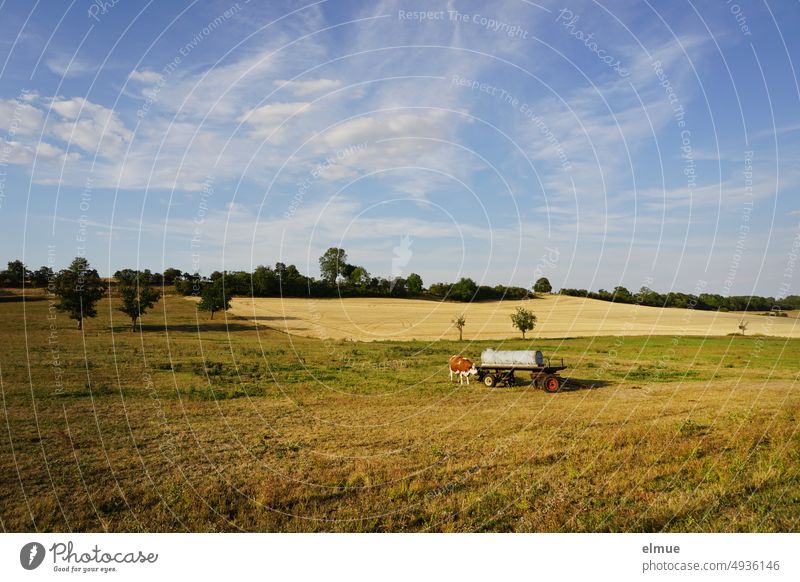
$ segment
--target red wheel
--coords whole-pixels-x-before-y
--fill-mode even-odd
[[[561,385],[558,377],[554,375],[549,375],[544,379],[543,386],[545,391],[549,393],[555,393],[560,391]]]

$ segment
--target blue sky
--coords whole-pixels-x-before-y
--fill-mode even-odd
[[[344,246],[353,262],[380,276],[420,273],[427,284],[469,276],[480,283],[529,285],[536,275],[548,276],[556,288],[638,288],[779,296],[800,292],[800,268],[793,265],[800,233],[800,93],[796,72],[800,7],[796,3],[570,2],[245,2],[1,2],[0,7],[0,242],[4,260],[20,257],[33,268],[51,261],[58,267],[83,254],[105,275],[126,266],[160,270],[173,265],[185,270],[247,269],[281,260],[317,276],[317,257],[329,246]]]

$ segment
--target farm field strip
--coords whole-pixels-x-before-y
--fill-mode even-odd
[[[260,325],[297,335],[322,339],[347,339],[361,341],[398,340],[434,340],[458,337],[451,320],[462,313],[466,315],[465,339],[473,340],[514,338],[518,334],[511,326],[509,316],[517,306],[523,306],[537,314],[538,324],[530,336],[538,338],[653,335],[706,336],[723,336],[738,332],[738,325],[743,318],[748,322],[747,334],[783,337],[800,337],[800,323],[796,317],[767,317],[755,314],[727,313],[682,309],[668,309],[615,303],[575,297],[552,295],[531,300],[477,303],[440,302],[407,299],[359,298],[324,299],[274,298],[234,298],[230,313],[252,321]]]

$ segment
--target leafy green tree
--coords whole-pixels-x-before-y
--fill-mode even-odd
[[[533,287],[533,291],[537,293],[552,293],[552,285],[546,277],[541,277],[535,282]]]
[[[134,332],[136,328],[136,323],[140,316],[155,305],[161,297],[161,292],[148,286],[147,284],[140,285],[138,280],[131,284],[123,285],[119,287],[119,292],[122,299],[122,305],[117,309],[131,318],[131,331]]]
[[[338,276],[344,274],[347,263],[347,256],[345,250],[340,248],[330,247],[319,259],[320,270],[322,278],[331,284],[335,283]]]
[[[47,287],[50,281],[54,276],[52,268],[48,266],[43,266],[38,269],[32,273],[32,280],[33,284],[37,287]]]
[[[141,278],[139,272],[133,269],[127,268],[116,271],[113,276],[120,285],[136,285]],[[142,282],[146,284],[146,281],[142,280]]]
[[[181,270],[176,268],[166,268],[163,273],[163,278],[162,280],[164,285],[174,285],[175,281],[181,278]]]
[[[59,272],[54,282],[54,292],[61,299],[56,305],[57,309],[68,314],[71,319],[77,320],[79,331],[82,327],[84,317],[96,317],[96,303],[104,294],[107,288],[95,269],[90,269],[88,261],[82,257],[76,257],[68,268]]]
[[[205,311],[209,311],[211,314],[210,318],[213,319],[214,313],[218,311],[225,311],[230,308],[230,296],[224,285],[223,279],[220,278],[203,286],[201,293],[201,299],[198,305],[198,309]]]
[[[26,268],[22,261],[18,260],[8,261],[8,268],[4,271],[0,272],[0,286],[11,287],[21,287],[26,277],[30,273]]]
[[[478,289],[477,284],[472,279],[466,278],[461,278],[458,282],[453,285],[450,290],[450,298],[460,301],[470,301],[475,295]]]
[[[616,302],[625,303],[630,303],[634,301],[633,297],[628,289],[623,286],[616,286],[613,291],[613,297],[612,301]]]
[[[459,331],[459,341],[463,341],[463,329],[466,325],[466,321],[465,314],[462,313],[458,316],[454,318],[451,322]]]
[[[348,276],[349,281],[351,285],[360,287],[367,286],[370,282],[371,278],[368,272],[363,267],[357,266],[351,270]]]
[[[536,327],[537,317],[532,312],[522,307],[517,307],[515,312],[510,315],[513,327],[519,329],[522,333],[523,339],[525,339],[525,333],[532,330]]]
[[[407,288],[410,293],[414,294],[418,294],[422,293],[423,287],[423,281],[420,275],[415,273],[411,273],[407,279]]]

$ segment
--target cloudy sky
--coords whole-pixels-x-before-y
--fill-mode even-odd
[[[800,292],[800,266],[794,267],[800,233],[800,93],[798,82],[800,6],[793,2],[537,2],[347,2],[117,2],[5,0],[0,11],[0,261],[21,257],[30,266],[65,264],[82,254],[104,275],[126,266],[161,270],[171,266],[207,274],[216,269],[246,269],[282,261],[318,276],[317,258],[328,246],[344,246],[351,261],[380,276],[420,273],[427,284],[469,276],[481,283],[529,285],[536,275],[548,275],[555,287],[608,288],[615,286],[777,296]]]

